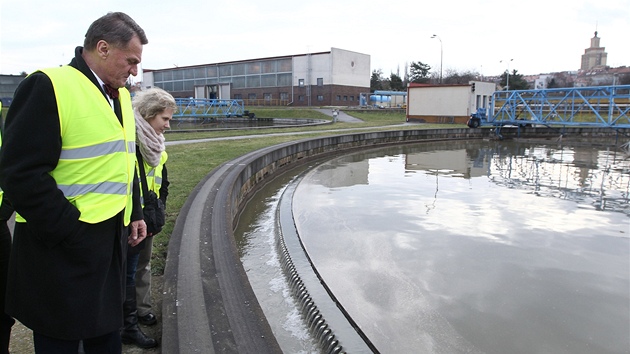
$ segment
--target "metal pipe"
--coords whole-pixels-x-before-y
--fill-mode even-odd
[[[433,34],[431,38],[437,38],[440,42],[440,84],[442,84],[442,80],[443,64],[443,46],[441,38],[438,35],[434,34]]]

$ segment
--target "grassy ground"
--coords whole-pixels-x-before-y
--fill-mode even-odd
[[[153,305],[156,315],[161,319],[163,283],[163,274],[170,236],[180,209],[193,189],[204,176],[221,164],[249,152],[282,143],[313,137],[343,134],[337,129],[345,129],[349,132],[358,129],[370,128],[371,130],[394,129],[426,129],[445,126],[430,125],[426,124],[401,126],[405,121],[404,113],[397,113],[374,111],[363,112],[359,111],[348,111],[352,116],[362,119],[364,123],[347,123],[339,122],[329,125],[295,128],[278,128],[181,133],[171,132],[166,135],[167,141],[243,136],[268,135],[274,133],[302,133],[297,135],[268,136],[263,139],[257,139],[220,140],[191,144],[167,146],[169,157],[167,164],[170,184],[167,205],[167,220],[162,232],[155,237],[153,245],[152,272],[152,291]],[[315,110],[303,109],[264,109],[255,109],[256,117],[330,119],[325,115]],[[32,332],[18,323],[13,327],[10,353],[33,353]],[[129,354],[144,353],[161,353],[160,348],[144,350],[131,346],[124,346],[123,353]],[[157,326],[148,327],[142,326],[143,331],[157,339],[161,340],[161,327],[159,322]],[[457,128],[464,127],[454,125],[448,127]]]

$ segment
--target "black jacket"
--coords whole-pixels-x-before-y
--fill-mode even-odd
[[[26,218],[27,223],[16,223],[12,252],[9,269],[6,311],[32,330],[51,337],[70,340],[96,337],[119,329],[122,324],[122,305],[124,298],[124,260],[128,231],[123,224],[122,212],[110,219],[97,224],[89,224],[79,221],[79,211],[64,196],[49,173],[56,167],[62,147],[56,99],[51,81],[45,74],[38,72],[29,76],[19,85],[7,115],[0,157],[0,185],[18,213]],[[78,47],[70,64],[79,70],[98,86],[98,82],[81,56],[82,48]],[[143,219],[137,179],[134,183],[134,205],[132,220]],[[104,93],[92,99],[107,99]]]

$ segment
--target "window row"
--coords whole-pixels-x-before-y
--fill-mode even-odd
[[[285,92],[280,92],[279,95],[279,100],[284,101],[288,101],[289,99],[289,93]],[[270,101],[274,99],[272,93],[263,93],[263,99],[266,101]],[[247,99],[251,100],[255,100],[259,98],[258,97],[256,93],[251,93],[247,94]],[[234,94],[234,99],[244,99],[243,94]]]
[[[343,96],[343,101],[354,101],[354,96]],[[304,101],[306,100],[306,96],[302,95],[299,95],[298,97],[298,101]],[[322,101],[324,100],[324,96],[322,95],[317,95],[317,99],[318,101]],[[341,101],[342,96],[337,95],[337,101]]]
[[[341,95],[337,95],[336,98],[337,101],[354,101],[355,96],[351,95],[349,96],[346,95],[342,96]]]
[[[349,101],[353,102],[355,100],[355,96],[351,95],[350,96],[344,95],[345,96],[337,95],[336,98],[337,101]],[[285,92],[281,92],[279,96],[279,100],[289,100],[289,94]],[[273,97],[272,93],[263,93],[263,99],[267,101],[272,101]],[[247,99],[254,100],[259,98],[256,93],[250,93],[247,95]],[[297,99],[300,101],[305,101],[307,96],[303,95],[299,95]],[[324,102],[324,95],[317,95],[317,101]],[[234,94],[234,99],[243,99],[243,94]]]
[[[231,83],[233,88],[238,89],[247,88],[270,87],[289,87],[292,85],[291,74],[271,74],[269,75],[257,75],[236,77],[216,79],[198,80],[170,81],[161,82],[155,81],[155,85],[169,92],[186,91],[191,91],[196,86],[215,85],[219,83]]]
[[[285,59],[281,59],[258,61],[244,63],[224,64],[217,64],[193,68],[171,69],[153,72],[154,78],[154,82],[162,82],[176,80],[207,79],[212,78],[236,76],[259,74],[282,73],[292,73],[292,58]]]

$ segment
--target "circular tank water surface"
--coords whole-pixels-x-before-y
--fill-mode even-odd
[[[615,149],[578,146],[561,146],[509,141],[450,141],[369,150],[333,158],[310,169],[300,180],[293,196],[293,217],[302,242],[315,268],[342,306],[381,353],[627,353],[630,345],[630,159]],[[291,317],[291,299],[282,288],[269,239],[274,223],[273,209],[285,182],[280,181],[264,199],[243,238],[243,261],[268,318],[280,338],[304,336],[295,313]],[[308,352],[312,348],[305,336],[302,345],[291,344]]]

